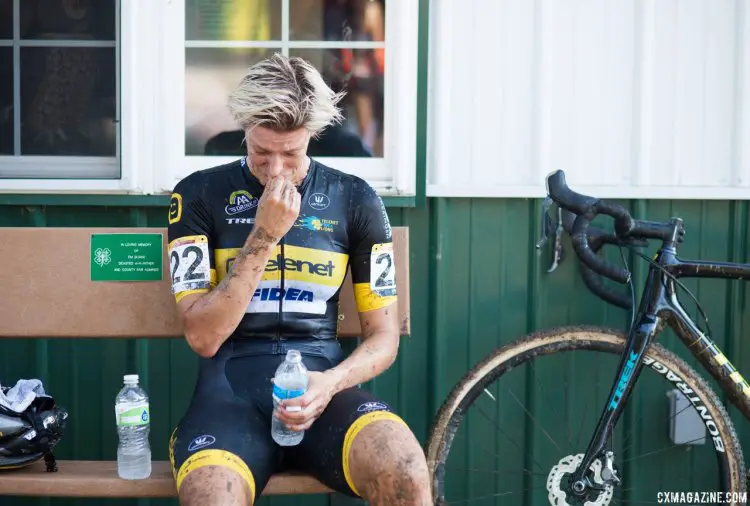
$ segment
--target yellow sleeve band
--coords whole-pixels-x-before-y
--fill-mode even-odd
[[[387,296],[381,296],[371,290],[369,281],[364,283],[355,283],[354,288],[356,305],[359,312],[366,312],[388,306],[397,301],[397,295]]]

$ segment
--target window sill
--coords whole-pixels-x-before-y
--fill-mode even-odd
[[[101,207],[162,207],[166,210],[169,204],[169,194],[152,195],[114,194],[88,194],[72,193],[62,194],[58,192],[44,194],[34,190],[34,193],[25,194],[21,193],[0,193],[0,206],[52,206]],[[406,208],[415,207],[415,196],[383,196],[383,202],[387,208]]]

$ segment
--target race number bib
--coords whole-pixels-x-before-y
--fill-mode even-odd
[[[395,265],[393,247],[392,243],[373,244],[370,261],[370,287],[373,292],[383,297],[396,295]]]
[[[210,288],[210,255],[206,236],[189,236],[177,239],[171,243],[169,251],[170,259],[170,268],[173,294],[198,289]]]

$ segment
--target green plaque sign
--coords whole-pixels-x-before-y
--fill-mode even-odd
[[[163,257],[162,234],[156,233],[126,233],[122,234],[114,233],[91,234],[90,253],[91,281],[161,281],[163,274]]]

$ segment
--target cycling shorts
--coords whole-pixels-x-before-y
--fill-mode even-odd
[[[356,387],[343,390],[334,396],[325,410],[306,432],[301,444],[290,447],[279,446],[271,437],[271,419],[273,408],[271,379],[285,355],[243,355],[235,350],[232,340],[226,342],[213,359],[202,359],[199,377],[191,404],[170,438],[169,453],[178,491],[186,477],[193,471],[207,465],[223,466],[238,472],[246,481],[257,501],[272,474],[288,470],[297,470],[313,476],[331,489],[351,497],[360,497],[351,480],[348,467],[348,456],[353,441],[361,429],[371,422],[386,419],[404,423],[386,404],[368,392]],[[323,371],[336,365],[326,357],[303,355],[303,362],[310,371]]]

